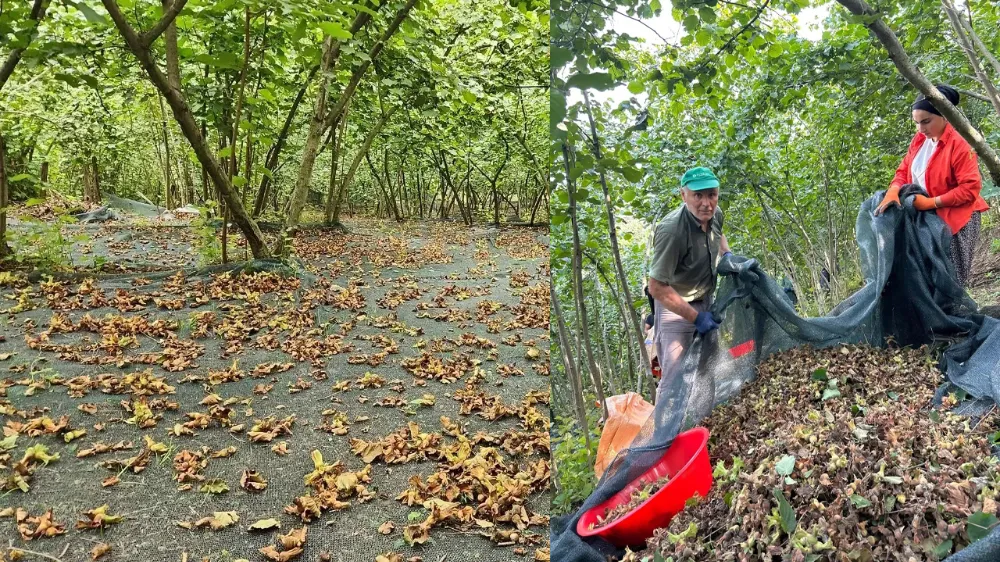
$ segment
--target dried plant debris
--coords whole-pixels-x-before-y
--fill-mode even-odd
[[[420,544],[421,552],[383,557],[411,562],[441,558],[432,551],[435,540],[465,540],[464,535],[478,534],[525,559],[547,547],[545,494],[549,487],[548,384],[532,376],[546,361],[548,299],[546,263],[505,266],[503,253],[459,227],[438,225],[414,233],[409,226],[392,224],[374,245],[368,236],[317,231],[300,231],[293,241],[296,254],[306,260],[302,277],[268,272],[151,275],[147,278],[32,281],[17,273],[0,275],[10,321],[1,335],[0,363],[8,374],[0,377],[0,497],[15,503],[65,492],[43,487],[80,485],[73,495],[79,503],[0,508],[24,541],[75,533],[89,543],[73,553],[77,559],[108,560],[135,549],[134,538],[150,532],[144,513],[109,500],[149,484],[175,524],[190,531],[190,553],[236,534],[272,533],[276,542],[253,555],[267,560],[330,559],[305,547],[306,527],[328,518],[336,534],[344,520],[330,512],[350,509],[365,518],[370,501],[399,511],[374,524],[397,549]],[[535,230],[506,237],[504,247],[535,255]],[[300,491],[285,492],[289,470],[304,477]],[[142,232],[166,239],[183,230]],[[112,241],[109,250],[131,248],[129,241]],[[191,501],[216,506],[190,511]],[[463,260],[445,272],[436,266]],[[460,531],[445,538],[444,527]]]
[[[596,524],[591,522],[590,529],[601,528],[615,522],[631,512],[648,500],[668,483],[670,478],[665,475],[651,482],[640,480],[637,487],[631,493],[627,501],[612,508],[605,508],[603,515],[598,515]]]
[[[685,510],[648,542],[648,552],[628,554],[626,560],[639,560],[654,553],[679,561],[833,560],[905,561],[940,560],[984,536],[997,524],[1000,467],[990,448],[997,437],[998,421],[995,412],[975,421],[947,411],[959,398],[952,396],[943,409],[931,409],[931,399],[942,378],[925,351],[844,346],[821,350],[800,348],[774,355],[759,366],[759,376],[732,403],[716,409],[706,423],[712,433],[709,449],[717,460],[714,487],[707,497]]]

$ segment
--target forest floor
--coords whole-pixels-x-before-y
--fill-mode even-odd
[[[297,272],[197,273],[192,229],[122,222],[83,227],[88,238],[75,241],[73,260],[79,263],[99,254],[105,271],[155,267],[184,273],[143,273],[33,282],[18,274],[1,273],[0,373],[0,559],[21,548],[23,560],[199,561],[282,560],[403,561],[548,559],[549,462],[548,411],[549,304],[547,232],[529,229],[467,228],[439,223],[393,223],[359,220],[348,223],[349,234],[320,230],[303,231],[294,243],[303,267]]]

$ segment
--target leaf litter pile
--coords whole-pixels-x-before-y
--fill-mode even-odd
[[[942,378],[926,350],[842,346],[821,350],[799,348],[773,355],[760,365],[758,377],[733,402],[717,408],[704,423],[712,433],[708,448],[715,461],[713,488],[706,498],[696,499],[664,529],[657,530],[642,553],[628,552],[624,560],[773,561],[910,561],[941,560],[987,534],[997,523],[997,493],[1000,488],[1000,468],[990,449],[998,426],[995,412],[974,420],[948,411],[962,396],[948,395],[940,408],[930,408],[934,392]]]
[[[442,225],[392,225],[360,220],[352,235],[307,230],[295,242],[296,254],[307,264],[297,276],[271,271],[185,276],[184,272],[123,278],[30,281],[9,273],[0,278],[0,308],[6,321],[0,329],[0,497],[0,526],[13,541],[0,552],[0,559],[16,559],[39,552],[67,560],[361,560],[398,562],[441,559],[548,560],[549,448],[548,421],[548,263],[537,231],[514,229],[497,232]]]

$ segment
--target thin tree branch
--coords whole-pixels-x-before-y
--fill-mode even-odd
[[[174,0],[171,4],[170,8],[166,11],[158,22],[146,32],[141,35],[140,39],[144,47],[148,48],[166,29],[175,19],[187,2],[187,0]]]
[[[669,41],[661,35],[652,27],[644,21],[640,19],[619,11],[613,7],[602,4],[598,2],[594,2],[593,0],[579,0],[582,2],[607,10],[636,22],[643,26],[652,32],[665,44],[671,45]]]

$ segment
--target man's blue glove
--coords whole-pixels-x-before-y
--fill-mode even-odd
[[[721,257],[724,258],[728,255],[733,255],[731,251],[727,251],[723,253]]]
[[[703,311],[698,313],[694,324],[698,333],[703,335],[712,330],[719,328],[720,324],[715,319],[712,313],[708,311]]]

